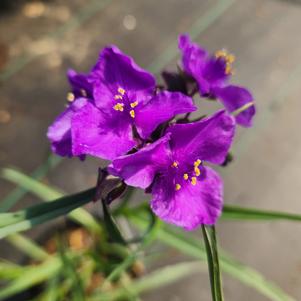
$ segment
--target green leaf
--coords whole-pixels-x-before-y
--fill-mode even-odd
[[[207,259],[209,272],[211,289],[212,295],[212,301],[223,301],[223,293],[221,277],[220,269],[219,264],[219,260],[216,239],[215,230],[215,226],[210,226],[202,225],[202,230],[206,249],[207,255]]]
[[[279,287],[265,279],[260,273],[253,269],[236,261],[224,252],[220,252],[220,264],[221,270],[236,279],[248,286],[253,288],[271,300],[276,301],[294,301],[296,300],[287,294]],[[157,233],[157,238],[163,243],[177,249],[183,253],[203,261],[206,261],[206,253],[204,245],[186,232],[184,233],[178,229],[170,228],[172,227],[165,226],[164,228],[160,228]],[[147,218],[140,212],[134,210],[134,214],[128,215],[132,222],[140,228],[146,227],[147,223]]]
[[[45,201],[51,201],[58,198],[62,197],[63,193],[34,179],[28,176],[17,170],[7,168],[2,170],[2,177],[14,183],[20,185],[24,189],[33,193]],[[71,219],[84,226],[91,231],[100,234],[102,233],[102,227],[91,214],[82,208],[78,208],[70,213],[69,215]]]
[[[119,243],[125,245],[126,245],[126,243],[119,229],[110,212],[109,207],[106,203],[105,200],[101,200],[103,209],[104,218],[104,222],[108,235],[109,233],[109,238],[110,238],[112,242]]]
[[[39,204],[17,212],[13,213],[0,213],[0,238],[6,237],[8,235],[17,232],[27,230],[37,225],[53,219],[66,214],[75,209],[91,201],[95,193],[95,188],[92,188],[74,195],[63,197],[56,200],[52,202],[48,203]]]
[[[13,263],[8,262],[0,261],[0,280],[6,280],[15,279],[13,278],[21,277],[26,269],[26,268],[20,266]]]
[[[22,275],[14,280],[5,287],[1,288],[0,295],[0,300],[3,300],[9,297],[37,284],[41,283],[47,279],[54,276],[58,272],[61,267],[61,262],[58,257],[53,257],[46,261],[42,264],[38,266],[34,266],[29,268],[27,268],[23,271]]]
[[[301,221],[301,215],[283,212],[267,210],[263,210],[251,208],[245,208],[237,206],[231,205],[224,205],[222,216],[222,219],[237,220],[244,220],[267,221],[280,220],[297,221]]]
[[[27,189],[21,187],[17,187],[9,194],[3,199],[0,205],[0,212],[5,212],[9,210],[11,208],[26,194],[27,190]],[[46,175],[49,170],[55,167],[60,163],[62,159],[58,156],[50,155],[46,161],[32,173],[31,177],[38,179],[40,179]]]
[[[16,247],[21,250],[27,255],[32,258],[36,260],[40,260],[41,261],[46,259],[50,256],[49,255],[44,249],[28,238],[24,236],[17,233],[15,233],[8,236],[7,239],[10,243]]]
[[[140,252],[146,247],[155,239],[157,231],[158,230],[160,225],[160,221],[155,218],[151,220],[151,223],[147,228],[144,235],[142,236],[142,240],[137,249],[126,257],[123,262],[116,267],[108,276],[102,286],[103,287],[105,287],[108,283],[116,280],[125,270],[131,266],[138,257]]]
[[[184,278],[188,276],[201,271],[205,269],[205,267],[198,263],[192,262],[186,262],[164,267],[157,270],[147,275],[142,278],[128,284],[124,287],[118,288],[107,293],[98,293],[94,296],[86,300],[91,301],[106,301],[123,300],[128,297],[129,291],[133,297],[145,292],[152,291],[155,289],[169,284]]]

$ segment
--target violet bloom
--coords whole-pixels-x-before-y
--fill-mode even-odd
[[[81,100],[80,107],[76,104],[80,101],[76,98],[73,104],[59,117],[49,129],[48,136],[52,143],[53,149],[57,151],[57,145],[64,140],[61,134],[66,132],[67,128],[71,133],[70,145],[71,143],[71,152],[73,156],[90,155],[111,160],[127,152],[138,144],[134,134],[136,130],[142,140],[148,138],[158,125],[172,118],[177,114],[196,111],[192,99],[180,93],[162,92],[154,96],[155,82],[154,76],[142,69],[129,57],[124,54],[115,46],[105,48],[101,53],[99,60],[88,76],[84,79],[84,83],[92,86],[93,97],[89,98],[89,90],[85,104]],[[78,85],[78,77],[72,81]]]
[[[219,175],[212,169],[204,164],[205,161],[215,164],[221,164],[224,160],[232,142],[235,130],[235,119],[224,111],[220,111],[213,116],[194,123],[172,125],[164,137],[133,154],[120,157],[113,161],[109,169],[111,173],[124,179],[127,184],[144,189],[149,187],[152,194],[151,207],[155,214],[165,221],[191,230],[202,224],[215,224],[222,210],[223,196],[223,184]]]
[[[216,98],[224,105],[228,112],[233,112],[245,105],[249,104],[249,106],[241,113],[236,117],[236,122],[242,126],[249,127],[252,125],[252,120],[255,113],[255,107],[253,103],[253,98],[250,92],[245,88],[238,86],[228,85],[228,81],[233,73],[232,65],[235,59],[234,55],[227,53],[227,50],[220,50],[215,53],[215,55],[211,55],[197,44],[192,42],[191,41],[188,35],[179,35],[179,48],[182,53],[182,63],[184,70],[187,74],[195,79],[198,85],[200,95]]]
[[[88,80],[88,75],[78,73],[73,70],[69,70],[67,74],[68,79],[71,87],[71,91],[67,95],[68,104],[66,110],[60,114],[49,128],[47,134],[48,138],[51,142],[51,147],[53,152],[61,156],[72,156],[72,146],[71,123],[72,117],[75,112],[79,110],[83,107],[90,101],[91,101],[93,92],[92,88],[92,84]]]

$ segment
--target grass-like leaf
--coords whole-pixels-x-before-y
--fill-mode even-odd
[[[95,193],[95,189],[93,188],[76,194],[60,198],[52,202],[48,203],[39,204],[14,213],[0,213],[0,238],[3,238],[10,234],[21,231],[27,230],[37,225],[53,219],[66,214],[75,209],[91,201]]]
[[[238,262],[223,251],[220,250],[220,255],[219,257],[221,270],[246,285],[253,288],[271,300],[276,301],[295,301],[295,299],[284,292],[283,290],[273,283],[267,280],[257,271],[245,265]],[[196,239],[188,233],[168,226],[165,226],[157,231],[157,237],[161,242],[174,248],[185,254],[198,259],[202,261],[206,261],[206,251],[204,245],[197,239]],[[147,224],[146,215],[136,212],[128,216],[137,227],[144,228]]]
[[[210,226],[202,225],[202,229],[207,256],[208,267],[209,271],[210,281],[212,296],[212,301],[223,301],[223,291],[221,277],[219,262],[215,230],[215,226]]]
[[[267,210],[263,210],[251,208],[245,208],[233,205],[225,205],[223,209],[222,218],[222,219],[229,220],[243,220],[266,221],[274,221],[278,220],[297,221],[301,222],[301,214],[295,214],[283,212]]]

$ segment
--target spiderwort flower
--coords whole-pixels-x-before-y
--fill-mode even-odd
[[[191,41],[188,35],[179,35],[179,48],[182,53],[182,64],[185,72],[190,76],[194,78],[198,85],[200,95],[219,99],[230,114],[244,105],[253,101],[253,98],[250,92],[246,89],[240,86],[228,85],[228,81],[233,73],[233,69],[232,65],[235,60],[234,55],[230,54],[225,50],[220,50],[215,53],[215,55],[211,55],[197,44],[192,42]],[[252,125],[252,119],[255,114],[255,106],[252,105],[237,116],[236,121],[239,124],[243,126],[248,127]]]
[[[86,88],[88,98],[90,91],[85,85],[92,85],[92,99],[88,99],[79,109],[71,107],[67,109],[68,113],[63,113],[50,128],[48,135],[53,144],[58,144],[59,138],[57,132],[63,132],[61,126],[63,118],[68,117],[68,125],[64,123],[65,128],[71,129],[71,137],[72,155],[79,156],[88,154],[110,160],[131,150],[137,143],[132,129],[136,130],[141,139],[146,139],[159,124],[172,118],[177,114],[196,111],[192,99],[180,93],[163,92],[158,94],[154,94],[155,82],[154,76],[142,69],[128,56],[124,54],[115,46],[105,48],[100,54],[99,60],[88,76],[81,83],[80,76],[72,77],[73,89],[81,91],[83,84]],[[75,103],[79,102],[75,98]]]
[[[214,224],[221,212],[223,199],[223,185],[220,176],[212,169],[203,163],[207,161],[214,164],[219,164],[223,162],[230,147],[233,139],[235,128],[234,118],[223,111],[221,111],[212,116],[194,123],[182,124],[177,124],[170,127],[162,138],[133,154],[123,156],[114,160],[109,168],[111,173],[124,179],[127,184],[145,189],[149,187],[152,193],[151,208],[159,217],[165,221],[191,230],[202,224]]]

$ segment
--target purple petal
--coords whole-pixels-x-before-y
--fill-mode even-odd
[[[111,160],[131,150],[136,144],[132,136],[131,124],[125,121],[121,118],[118,120],[114,120],[110,119],[110,116],[104,113],[89,102],[87,105],[78,112],[72,116],[72,134],[73,148],[72,150],[74,155],[78,155],[87,154],[105,159]]]
[[[71,129],[71,119],[75,112],[79,110],[87,104],[87,99],[82,98],[78,98],[68,106],[66,110],[59,115],[48,129],[47,136],[51,143],[52,151],[57,154],[61,156],[72,156],[72,152]]]
[[[197,44],[196,43],[192,43],[188,35],[180,35],[178,41],[178,46],[182,53],[182,62],[184,70],[186,73],[194,77],[200,73],[206,61],[207,53],[206,51]]]
[[[199,85],[200,93],[203,95],[211,92],[212,87],[220,87],[224,86],[227,79],[228,79],[229,75],[226,74],[226,64],[225,60],[221,59],[216,59],[215,57],[211,57],[206,63],[203,70],[201,74],[196,75],[195,77]]]
[[[164,168],[168,164],[170,160],[169,155],[169,148],[168,143],[170,136],[166,135],[154,143],[150,144],[134,154],[128,155],[115,159],[112,164],[109,170],[113,175],[118,176],[124,179],[127,184],[132,186],[139,187],[144,189],[151,185],[152,182],[156,173]]]
[[[228,112],[232,112],[242,107],[248,103],[253,102],[253,97],[251,93],[246,89],[242,87],[231,85],[223,88],[218,88],[214,89],[214,93],[220,100],[226,108]],[[248,127],[252,126],[253,118],[256,112],[255,105],[253,105],[247,109],[236,116],[236,122],[244,127]]]
[[[235,131],[235,119],[223,110],[218,112],[214,115],[194,123],[182,124],[177,124],[170,127],[168,131],[172,134],[171,139],[171,148],[179,162],[183,161],[191,164],[194,160],[199,159],[211,162],[212,163],[219,164],[223,163],[232,143]]]
[[[82,74],[75,71],[71,69],[69,69],[67,73],[67,76],[70,84],[72,88],[72,91],[76,97],[81,97],[86,95],[87,97],[91,98],[93,93],[92,90],[92,85],[88,80],[88,75]]]
[[[223,185],[222,180],[216,172],[207,166],[205,169],[206,176],[201,181],[197,181],[196,185],[193,185],[188,182],[182,186],[180,190],[175,191],[174,183],[167,177],[162,176],[156,180],[152,189],[152,193],[153,197],[151,202],[151,206],[154,213],[167,223],[171,223],[184,228],[187,230],[192,230],[203,224],[211,225],[215,224],[222,211],[223,197]]]
[[[100,81],[108,86],[112,89],[112,94],[114,89],[119,86],[126,90],[138,90],[153,89],[155,86],[155,79],[153,75],[139,67],[132,58],[124,54],[115,46],[113,46],[104,48],[100,55],[98,63],[96,64],[91,73],[90,79],[94,82]]]
[[[158,125],[174,117],[175,115],[195,111],[198,107],[194,106],[192,98],[185,95],[179,92],[169,92],[165,91],[155,96],[144,106],[140,110],[137,106],[137,112],[136,116],[135,121],[136,126],[139,133],[142,138],[147,138],[153,131]]]

